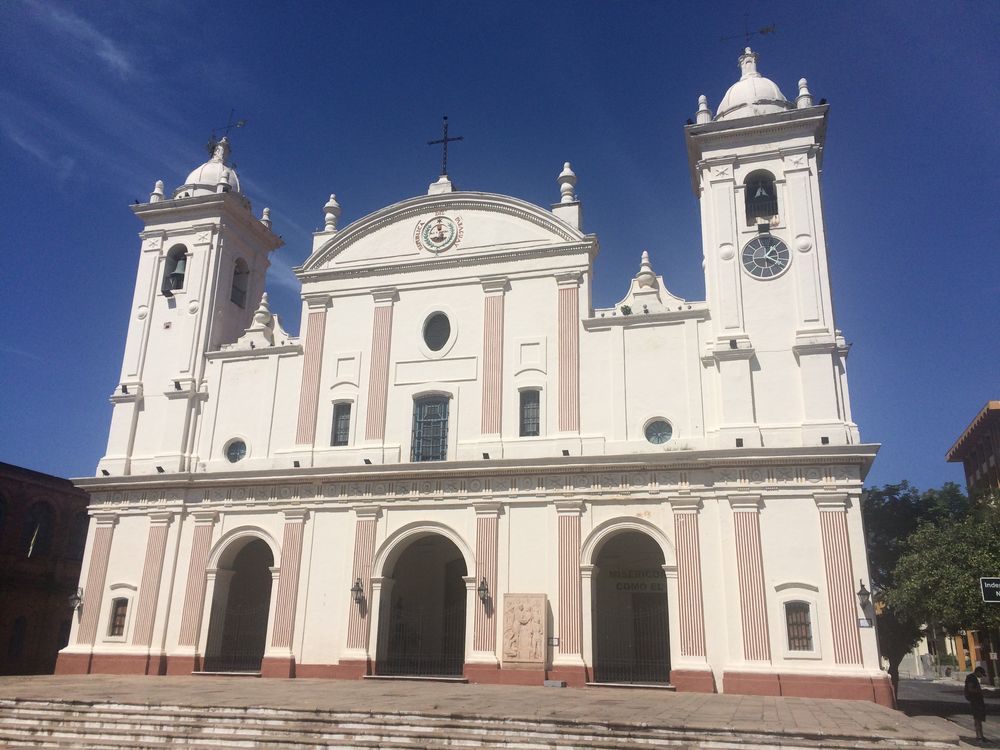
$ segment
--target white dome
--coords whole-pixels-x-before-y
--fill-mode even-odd
[[[177,188],[174,193],[174,197],[192,197],[217,193],[219,184],[225,177],[231,192],[241,193],[239,179],[235,170],[228,165],[229,145],[227,138],[223,138],[216,146],[212,158],[195,169],[189,174],[184,184]]]
[[[733,119],[786,111],[795,108],[786,99],[776,84],[758,73],[756,67],[757,55],[748,47],[740,57],[739,62],[742,73],[741,79],[730,87],[719,106],[716,116],[717,120]]]

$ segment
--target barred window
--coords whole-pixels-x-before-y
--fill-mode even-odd
[[[414,408],[411,460],[415,462],[420,461],[428,461],[447,460],[448,407],[448,397],[434,396],[416,400]]]
[[[124,636],[126,616],[128,605],[128,599],[124,598],[113,599],[111,611],[111,618],[108,632],[109,636]]]
[[[810,605],[803,601],[785,602],[786,627],[788,640],[788,647],[790,651],[813,651],[813,645],[810,615]]]
[[[348,446],[350,433],[351,403],[339,403],[334,406],[333,424],[331,446]]]
[[[540,419],[539,414],[540,392],[537,390],[524,390],[520,392],[520,436],[539,436],[540,432]]]

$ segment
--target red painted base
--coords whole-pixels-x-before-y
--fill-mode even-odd
[[[705,670],[671,670],[670,675],[670,682],[676,688],[677,692],[686,692],[715,693],[716,689],[713,672]]]
[[[262,678],[292,678],[296,676],[296,665],[293,657],[267,657],[262,660],[260,673]]]
[[[55,669],[55,674],[60,675],[68,675],[87,674],[90,672],[91,654],[58,653]]]
[[[888,676],[882,678],[797,674],[769,674],[726,672],[723,677],[724,692],[751,695],[776,695],[794,697],[858,700],[868,701],[895,709],[895,702]]]
[[[479,664],[464,664],[464,675],[470,683],[512,685],[541,686],[546,678],[546,672],[541,669],[534,670],[530,669],[500,669],[497,665]]]
[[[170,676],[179,675],[190,675],[201,670],[201,662],[200,657],[194,656],[168,656],[166,659],[166,674]]]
[[[546,675],[546,679],[551,680],[560,680],[566,682],[568,687],[584,687],[590,680],[590,676],[587,668],[583,666],[579,667],[572,667],[560,666],[548,671]]]
[[[295,664],[295,676],[305,678],[348,679],[360,679],[371,673],[371,666],[368,661],[359,660],[355,661],[342,661],[338,664],[332,665],[310,664]]]
[[[166,657],[158,655],[118,654],[58,654],[55,674],[90,674],[157,675],[166,674]]]

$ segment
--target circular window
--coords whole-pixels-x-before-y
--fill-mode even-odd
[[[671,439],[672,435],[672,427],[669,422],[661,419],[657,419],[647,424],[645,431],[645,436],[648,442],[659,445],[665,443]]]
[[[242,440],[237,439],[230,442],[225,449],[225,453],[227,460],[231,463],[236,463],[245,458],[247,451],[246,443]]]
[[[427,320],[424,326],[423,335],[426,346],[432,351],[440,351],[447,343],[451,335],[451,326],[448,317],[443,313],[438,312],[430,316]]]

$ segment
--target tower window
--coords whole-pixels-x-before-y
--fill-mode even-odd
[[[333,423],[331,445],[334,446],[346,446],[349,442],[350,433],[351,403],[336,403],[334,407]]]
[[[231,301],[241,308],[245,308],[249,281],[249,268],[246,262],[241,258],[235,261],[231,293]]]
[[[411,460],[415,462],[446,460],[447,454],[448,412],[448,398],[444,396],[433,396],[415,400],[414,409]]]
[[[770,223],[772,218],[778,215],[778,205],[775,181],[771,173],[764,171],[755,171],[749,175],[745,181],[744,186],[747,226],[753,226],[759,223]]]
[[[109,626],[108,635],[112,637],[120,637],[124,635],[128,602],[128,598],[117,598],[112,601],[111,616]]]
[[[168,251],[164,265],[164,272],[161,290],[164,295],[169,297],[174,292],[183,289],[185,280],[187,251],[186,247],[182,245],[176,245]]]
[[[540,394],[539,390],[524,390],[520,392],[520,429],[519,433],[521,437],[539,436],[540,432]]]
[[[806,601],[793,601],[784,603],[789,651],[813,651],[813,642],[811,629],[810,606]]]

